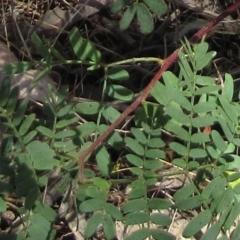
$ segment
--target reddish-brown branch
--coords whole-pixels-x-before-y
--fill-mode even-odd
[[[87,157],[110,135],[125,118],[141,104],[145,100],[156,83],[161,77],[164,71],[166,71],[178,58],[178,52],[183,50],[183,46],[173,52],[164,62],[162,66],[154,76],[149,84],[144,90],[140,96],[127,108],[113,124],[109,126],[107,130],[100,136],[99,136],[95,142],[93,142],[91,146],[81,154],[78,161],[79,167],[79,183],[82,183],[83,181],[84,162]],[[240,0],[239,0],[227,9],[225,11],[210,22],[204,27],[195,34],[190,40],[191,43],[195,43],[205,35],[212,31],[213,27],[227,16],[235,12],[240,8]]]

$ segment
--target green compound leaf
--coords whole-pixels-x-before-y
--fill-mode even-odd
[[[75,109],[76,112],[80,114],[89,115],[94,115],[98,113],[99,113],[100,109],[100,103],[91,101],[89,102],[85,102],[76,104]]]
[[[62,86],[58,91],[58,98],[56,100],[56,104],[59,106],[61,106],[66,100],[69,93],[69,87],[67,86]]]
[[[233,226],[235,220],[239,214],[240,212],[240,203],[238,202],[236,202],[232,208],[231,207],[231,211],[230,214],[229,214],[227,219],[224,224],[224,229],[227,230],[231,228],[231,226]]]
[[[158,158],[157,159],[161,158],[165,158],[166,157],[166,153],[164,151],[157,149],[148,149],[147,151],[146,149],[145,156],[150,159],[154,159]]]
[[[210,137],[209,135],[202,132],[198,132],[200,133],[194,133],[191,137],[191,141],[195,143],[205,143],[210,141]]]
[[[147,179],[148,178],[149,178],[148,181],[150,178],[150,182],[155,181],[156,175],[153,171],[149,170],[145,170],[143,173],[144,177]],[[148,184],[146,179],[146,185]]]
[[[186,148],[184,145],[183,145],[177,142],[171,142],[170,145],[171,149],[177,153],[183,156],[187,156],[188,152],[187,146]]]
[[[94,213],[92,217],[89,219],[84,232],[84,236],[87,238],[90,238],[94,233],[99,225],[102,221],[102,213],[98,212],[97,212],[95,213]]]
[[[15,113],[13,115],[13,124],[16,126],[18,126],[24,118],[24,115],[28,105],[29,101],[29,99],[23,99],[19,104],[17,108]]]
[[[111,146],[117,150],[118,150],[122,149],[123,145],[124,145],[123,140],[121,136],[118,132],[114,131],[106,140],[107,143]],[[102,134],[107,130],[108,126],[104,124],[101,124],[98,128],[99,134]],[[84,136],[90,136],[88,135],[90,134],[86,135]],[[94,129],[93,127],[92,129]]]
[[[117,0],[117,1],[113,3],[110,7],[111,11],[114,13],[118,12],[119,11],[124,7],[128,5],[131,1],[132,0]]]
[[[235,228],[232,235],[231,236],[231,240],[236,240],[240,239],[240,224],[238,221],[238,224]]]
[[[194,90],[194,95],[200,95],[207,94],[215,92],[218,92],[220,89],[221,88],[217,85],[209,85],[211,86],[202,87],[198,89],[195,91]]]
[[[55,117],[57,113],[56,112],[52,105],[53,104],[45,103],[43,106],[43,111],[46,115],[50,121],[55,121]]]
[[[109,154],[105,146],[103,146],[99,149],[98,150],[96,154],[96,159],[99,169],[99,170],[103,176],[109,176],[110,172],[111,159]]]
[[[128,199],[137,199],[142,197],[145,196],[146,192],[146,190],[144,186],[142,187],[136,188],[132,189],[132,190],[128,195]]]
[[[223,90],[223,94],[227,96],[225,97],[229,100],[227,101],[232,101],[234,89],[234,84],[232,76],[230,74],[226,73],[225,76],[224,86]]]
[[[25,163],[20,164],[20,165],[18,168],[18,172],[15,179],[16,189],[16,194],[19,196],[27,196],[29,189],[36,188],[38,187],[37,181],[36,181],[34,169],[29,169],[28,165],[24,162],[25,160],[26,162],[29,160],[26,155],[27,154],[19,154],[18,158],[19,162],[23,162]]]
[[[180,108],[173,106],[168,106],[165,108],[165,112],[171,117],[175,120],[182,124],[186,125],[184,126],[189,126],[191,121],[190,120],[189,116],[184,113]]]
[[[29,142],[33,140],[33,138],[37,135],[37,131],[35,130],[30,131],[27,135],[26,133],[26,136],[24,136],[23,141],[24,144],[28,144]]]
[[[195,45],[193,51],[194,49],[194,58],[196,62],[202,60],[205,56],[207,52],[209,46],[208,43],[204,42],[202,42],[200,43]]]
[[[96,177],[92,179],[94,185],[100,188],[101,190],[108,191],[110,187],[109,183],[105,179],[98,177]]]
[[[210,210],[205,210],[201,212],[195,217],[191,220],[183,231],[183,236],[187,238],[189,238],[196,234],[199,231],[206,225],[211,221],[212,214]]]
[[[144,199],[135,199],[131,200],[126,203],[122,206],[122,210],[126,213],[130,212],[134,212],[146,209],[147,205],[147,201]]]
[[[165,86],[169,89],[175,90],[179,89],[179,80],[173,73],[169,71],[165,71],[162,76],[163,76],[163,80],[165,84]]]
[[[202,158],[207,156],[207,154],[206,150],[198,148],[192,148],[189,153],[189,156],[193,158]]]
[[[63,117],[71,113],[72,113],[72,108],[73,110],[74,103],[70,103],[66,105],[58,110],[57,115],[59,117]]]
[[[24,136],[27,132],[31,126],[35,118],[35,114],[31,114],[29,115],[28,115],[21,125],[19,129],[19,132],[20,136]]]
[[[78,135],[83,138],[89,136],[96,131],[96,124],[93,122],[88,122],[81,124],[82,125],[76,127],[75,130]]]
[[[28,229],[29,237],[30,235],[29,239],[34,239],[38,240],[50,238],[51,239],[53,239],[53,236],[48,235],[53,231],[55,232],[55,230],[51,230],[52,226],[51,222],[50,222],[40,214],[38,213],[36,213],[31,216],[29,220],[30,225],[29,225]]]
[[[146,144],[147,140],[146,135],[142,132],[144,131],[142,131],[138,128],[131,128],[131,133],[136,137],[134,138],[139,139],[137,140],[143,144]]]
[[[225,234],[221,234],[223,235],[216,240],[229,240],[228,236]]]
[[[105,200],[97,198],[98,199],[90,199],[85,201],[81,203],[79,207],[82,212],[92,212],[100,210],[103,208]]]
[[[10,77],[5,77],[2,81],[0,85],[0,106],[4,107],[6,104],[8,100],[10,93],[11,81]]]
[[[32,36],[31,34],[31,39],[37,51],[45,60],[49,62],[51,59],[51,55],[48,49],[39,37],[36,32],[33,32]]]
[[[127,147],[131,149],[132,151],[138,155],[142,156],[143,154],[144,156],[144,149],[138,142],[138,141],[129,137],[125,137],[124,141],[125,141]]]
[[[166,231],[159,229],[151,229],[151,233],[152,237],[156,240],[176,240],[176,237]]]
[[[225,178],[221,177],[216,177],[212,182],[207,185],[206,190],[204,189],[202,193],[202,197],[206,199],[208,199],[210,197],[214,199],[218,197],[220,193],[224,192],[225,189],[227,185],[227,182]]]
[[[0,212],[2,213],[6,211],[7,209],[7,205],[5,201],[0,197]]]
[[[82,60],[86,60],[88,59],[92,61],[93,62],[99,63],[101,59],[101,55],[100,51],[97,50],[95,46],[92,42],[88,40],[84,40],[83,42],[83,46],[84,50],[82,54],[81,55]],[[98,64],[97,67],[98,68],[99,68]]]
[[[172,161],[173,165],[176,165],[178,167],[183,168],[183,169],[187,167],[187,164],[185,160],[180,158],[176,158]]]
[[[57,213],[50,207],[49,206],[42,203],[38,201],[36,201],[35,204],[33,211],[35,213],[41,213],[41,215],[49,221],[54,221],[56,219],[57,215]]]
[[[26,148],[35,169],[40,170],[52,170],[53,167],[59,165],[59,162],[55,159],[54,158],[55,152],[51,149],[49,147],[47,143],[45,143],[38,141],[34,141],[30,143],[29,143]]]
[[[42,134],[44,136],[48,137],[49,138],[53,138],[54,136],[54,134],[52,130],[43,126],[39,126],[35,129]]]
[[[122,220],[123,216],[120,210],[114,205],[107,202],[106,202],[104,206],[105,211],[110,215],[111,215],[111,217],[118,220]]]
[[[153,21],[152,16],[146,5],[143,3],[139,3],[137,6],[137,18],[139,22],[140,25],[140,29],[141,33],[146,34],[148,34],[152,32],[154,28],[154,24]]]
[[[229,189],[228,187],[226,191],[225,189],[225,192],[215,211],[218,213],[224,212],[222,211],[227,208],[232,201],[234,197],[234,194],[232,188],[229,187]]]
[[[101,199],[105,200],[107,197],[107,193],[109,192],[100,189],[96,186],[91,185],[87,188],[86,192],[86,196],[87,195],[92,198],[97,199]]]
[[[160,169],[163,165],[163,163],[159,160],[149,160],[149,159],[145,161],[144,164],[144,168],[146,169],[150,169],[150,170],[152,169],[153,171],[157,169]]]
[[[138,167],[131,167],[129,170],[134,174],[140,176],[144,175],[143,174],[143,170]]]
[[[190,183],[188,184],[177,191],[173,196],[174,200],[176,201],[180,201],[184,199],[186,199],[190,196],[195,192],[195,185],[192,183]]]
[[[171,91],[162,84],[163,83],[157,82],[154,87],[153,87],[151,91],[151,95],[154,97],[157,102],[163,105],[167,105],[169,102],[170,101],[172,100],[171,95]]]
[[[150,219],[152,223],[159,225],[165,226],[167,227],[168,225],[169,227],[172,221],[172,219],[168,216],[164,214],[160,213],[153,213],[152,215],[151,213]]]
[[[179,67],[180,65],[181,72],[184,78],[184,79],[188,85],[189,88],[190,86],[189,91],[191,92],[193,91],[193,87],[191,87],[192,80],[194,76],[193,71],[188,61],[188,59],[184,53],[180,51],[178,53],[180,62],[179,63]],[[191,52],[190,55],[192,55]]]
[[[233,104],[231,104],[225,95],[220,95],[219,98],[219,100],[221,104],[223,109],[231,121],[235,124],[237,124],[238,120],[238,118],[236,108]]]
[[[93,71],[98,69],[102,67],[102,65],[100,64],[93,64],[95,65],[91,65],[90,67],[87,67],[88,72],[89,71]],[[100,51],[99,54],[100,56]]]
[[[173,95],[172,99],[177,103],[183,108],[189,111],[193,110],[192,109],[192,105],[189,100],[185,97],[183,96],[181,91],[172,91]]]
[[[113,222],[112,218],[108,214],[104,214],[102,217],[102,224],[104,233],[107,240],[110,240],[114,238],[115,234],[115,224]]]
[[[189,141],[190,139],[190,135],[188,131],[182,127],[177,124],[173,123],[172,121],[168,121],[168,123],[163,127],[168,131],[169,131],[173,133],[183,140],[185,141]]]
[[[196,62],[196,70],[201,70],[208,65],[213,58],[214,57],[216,56],[216,52],[214,51],[210,51],[212,52],[208,52],[203,58]]]
[[[197,114],[201,113],[204,113],[211,112],[216,109],[217,104],[215,103],[217,102],[212,101],[208,101],[206,102],[200,102],[194,105],[193,108],[194,112],[199,113]]]
[[[218,236],[220,232],[221,228],[221,224],[217,223],[214,223],[211,227],[207,229],[207,230],[200,239],[200,240],[204,240],[217,239]]]
[[[171,207],[171,203],[167,200],[158,198],[151,198],[153,199],[149,199],[148,202],[148,207],[151,209],[167,209]]]
[[[18,87],[14,87],[11,91],[10,95],[8,99],[8,101],[6,107],[7,113],[10,115],[12,115],[15,111],[16,106],[18,101],[19,89]]]
[[[210,156],[214,159],[217,159],[219,155],[219,153],[215,148],[211,146],[207,146],[207,151]]]
[[[128,236],[125,238],[123,239],[126,240],[136,240],[136,239],[140,240],[144,240],[148,238],[151,234],[150,233],[150,229],[148,228],[142,228],[132,233]]]
[[[238,138],[234,138],[233,140],[233,144],[239,147],[240,145],[240,139]]]
[[[119,111],[118,111],[114,108],[111,106],[108,106],[104,107],[104,108],[102,112],[102,116],[103,115],[107,122],[111,122],[112,123],[121,115]]]
[[[55,139],[62,139],[75,136],[76,134],[76,132],[72,130],[64,130],[57,132],[55,135]]]
[[[147,145],[149,148],[161,148],[165,146],[167,144],[160,138],[152,138],[148,140]],[[240,140],[239,143],[240,145]]]
[[[143,162],[142,158],[139,157],[135,155],[131,154],[127,154],[126,157],[129,163],[133,164],[134,166],[141,167],[143,166]]]
[[[26,197],[24,206],[25,208],[30,210],[33,206],[38,197],[40,192],[38,187],[37,187],[30,189],[30,190],[27,195]]]
[[[200,166],[199,162],[195,161],[190,161],[187,165],[187,166],[189,170],[190,171],[195,170]]]
[[[141,179],[137,179],[139,180],[134,180],[131,184],[132,188],[143,188],[141,187],[145,186],[145,180]]]
[[[186,199],[181,200],[177,202],[176,203],[175,207],[181,210],[185,210],[194,209],[200,206],[201,206],[202,202],[200,197],[198,196],[193,196],[195,197],[191,197]]]
[[[227,207],[223,210],[224,211],[220,213],[220,218],[218,222],[222,226],[226,220],[233,206],[233,203],[232,203],[227,206],[229,207]]]
[[[75,138],[65,141],[55,141],[54,143],[54,147],[63,152],[66,153],[68,152],[69,156],[71,155],[71,157],[76,158],[78,154],[76,151],[72,151],[77,148],[78,148],[81,143],[79,140],[79,138]]]
[[[3,67],[3,72],[7,75],[13,75],[19,73],[23,73],[29,70],[33,67],[34,64],[30,62],[22,61],[21,62],[13,63],[7,65]]]
[[[129,79],[129,74],[125,69],[119,68],[110,68],[112,69],[108,69],[107,73],[106,73],[108,78],[112,80],[119,81],[125,81]]]
[[[91,41],[85,40],[81,37],[81,35],[76,27],[75,27],[73,28],[72,28],[69,34],[69,39],[72,46],[75,54],[79,60],[85,61],[86,60],[90,60],[94,62],[99,62],[101,59],[101,55],[99,51],[97,50],[96,49],[94,45]]]
[[[144,212],[132,212],[134,213],[130,213],[124,216],[124,218],[126,225],[132,225],[145,223],[149,221],[150,219],[150,217],[148,213]]]
[[[198,85],[202,86],[206,86],[213,85],[215,84],[215,80],[211,77],[198,75],[196,76],[196,80],[195,80]]]
[[[168,8],[167,7],[166,3],[162,0],[157,1],[147,0],[143,0],[144,3],[149,7],[150,11],[151,11],[155,14],[159,16],[161,16],[166,13]]]
[[[218,131],[214,130],[212,130],[211,136],[214,143],[218,150],[221,150],[219,151],[224,152],[226,150],[227,146],[224,140],[221,135],[220,135]]]
[[[207,113],[207,115],[200,117],[196,117],[192,119],[192,122],[193,126],[197,128],[202,127],[211,126],[213,125],[215,120],[216,120],[216,117],[214,116],[208,115]]]
[[[133,92],[127,88],[120,85],[114,84],[109,84],[106,88],[105,93],[110,97],[114,99],[125,101],[129,101],[132,100],[133,96]]]
[[[231,120],[221,118],[220,116],[218,119],[225,136],[229,142],[232,142],[232,140],[234,136],[235,132],[235,128],[233,122],[232,124]]]
[[[131,4],[125,12],[122,17],[120,21],[120,29],[122,30],[126,30],[129,26],[132,21],[135,14],[137,10],[137,3],[135,2]]]
[[[43,70],[42,69],[40,73],[38,73],[38,74],[35,78],[33,82],[32,81],[30,89],[31,89],[31,90],[35,88],[39,83],[42,79],[43,79],[48,75],[50,74],[51,70],[51,66],[46,66]],[[49,92],[50,93],[51,93],[50,89],[52,90],[53,85],[52,87],[51,84],[49,84],[47,85]],[[49,98],[46,95],[45,99]]]
[[[207,54],[208,47],[208,45],[205,41],[194,46],[194,59],[196,63],[196,70],[199,70],[204,68],[216,54],[215,52],[208,52]]]
[[[210,206],[210,210],[212,213],[215,212],[216,209],[220,202],[224,196],[225,192],[225,191],[226,190],[221,188],[222,191],[220,192],[218,191],[217,193],[215,190],[213,197],[212,195],[213,199],[213,200]]]

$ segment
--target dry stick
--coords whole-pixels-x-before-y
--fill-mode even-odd
[[[164,62],[162,66],[155,75],[152,79],[148,86],[147,86],[139,97],[126,109],[114,123],[112,123],[104,133],[98,137],[96,141],[92,143],[92,145],[80,155],[78,162],[79,166],[79,183],[83,183],[84,162],[87,157],[105,140],[128,115],[133,111],[145,100],[156,83],[161,77],[164,71],[166,71],[178,58],[178,52],[183,50],[183,46],[173,52]],[[204,27],[195,34],[190,40],[191,43],[194,43],[212,30],[215,25],[217,24],[227,16],[233,13],[240,8],[240,0],[239,0],[227,9],[225,11],[210,22]]]

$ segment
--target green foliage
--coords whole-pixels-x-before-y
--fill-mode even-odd
[[[2,81],[0,91],[0,112],[2,137],[0,152],[0,210],[1,214],[9,209],[8,196],[20,199],[20,203],[14,209],[22,227],[19,235],[8,235],[14,239],[55,239],[57,233],[54,225],[62,216],[53,209],[53,205],[45,200],[44,191],[48,192],[51,175],[57,172],[57,182],[53,184],[62,204],[71,203],[66,212],[74,211],[83,215],[87,222],[83,234],[86,239],[93,237],[96,231],[101,229],[105,239],[114,239],[116,235],[116,223],[121,222],[127,230],[133,226],[135,230],[126,234],[123,239],[176,239],[168,230],[174,220],[169,213],[171,209],[181,213],[195,210],[196,215],[190,218],[182,233],[183,237],[190,238],[206,227],[201,239],[215,239],[220,236],[224,237],[234,224],[240,210],[239,171],[239,157],[236,150],[240,146],[239,135],[239,98],[234,91],[233,78],[227,73],[223,86],[219,86],[212,78],[202,75],[202,69],[208,65],[215,53],[208,51],[208,44],[203,42],[192,47],[189,43],[184,44],[185,53],[179,52],[179,77],[168,71],[163,74],[163,82],[159,82],[153,87],[151,94],[154,100],[145,101],[136,111],[128,133],[124,135],[117,131],[112,132],[105,142],[93,153],[94,157],[86,160],[86,166],[93,164],[94,168],[86,168],[84,174],[84,184],[78,186],[78,159],[80,154],[91,145],[90,141],[105,132],[109,124],[115,121],[121,114],[115,107],[103,102],[106,96],[119,101],[132,101],[134,92],[123,85],[130,77],[128,72],[117,64],[109,65],[101,63],[101,53],[91,41],[82,38],[78,30],[74,27],[69,34],[69,39],[77,60],[73,63],[87,66],[88,72],[104,66],[102,97],[100,101],[79,102],[68,99],[68,88],[62,87],[57,94],[49,87],[50,97],[37,113],[31,113],[29,100],[18,100],[18,88],[11,88],[8,76]],[[136,13],[143,34],[151,30],[152,18],[150,11],[156,14],[164,14],[164,7],[147,0],[142,2],[117,1],[113,8],[115,12],[130,4],[123,17],[121,23],[126,29]],[[175,175],[163,165],[167,158],[167,146],[171,150],[173,157],[170,164],[184,177],[184,184],[170,192],[171,200],[165,195],[153,195],[148,192],[166,177]],[[35,33],[32,39],[37,50],[42,52],[44,70],[36,80],[36,84],[50,70],[54,56],[63,61],[61,54],[46,45]],[[109,199],[116,189],[124,188],[128,184],[130,191],[124,194],[125,199],[121,202],[114,202]],[[4,72],[10,75],[29,68],[31,64],[23,63],[7,66]],[[238,223],[230,239],[239,239],[240,228]],[[117,154],[124,164],[123,169],[114,158]],[[166,142],[166,135],[172,137],[170,142]],[[73,61],[65,61],[67,65]]]
[[[232,101],[233,95],[233,81],[231,77],[226,74],[223,89],[216,85],[214,81],[207,77],[199,75],[198,71],[207,65],[214,53],[207,51],[207,43],[201,43],[192,48],[187,44],[185,47],[187,54],[187,58],[180,51],[179,55],[180,59],[179,63],[181,71],[179,78],[168,72],[163,73],[163,79],[164,83],[157,83],[155,87],[152,91],[152,95],[160,105],[163,105],[165,113],[169,120],[162,127],[176,136],[178,140],[170,143],[171,148],[177,157],[172,161],[187,170],[197,169],[202,176],[205,174],[211,174],[212,181],[199,193],[198,184],[200,175],[197,174],[195,181],[191,182],[176,192],[173,197],[175,201],[175,207],[179,210],[186,210],[195,209],[204,206],[205,210],[200,213],[190,221],[183,232],[183,237],[191,237],[201,230],[206,225],[210,226],[201,239],[216,239],[227,221],[233,223],[236,217],[229,214],[233,206],[238,206],[237,195],[231,182],[239,179],[238,174],[224,178],[225,170],[232,170],[237,163],[239,158],[235,154],[236,147],[233,143],[233,139],[237,136],[238,120],[239,117],[238,104]],[[214,129],[207,133],[203,132],[204,128],[213,127],[218,124],[222,130]],[[220,214],[220,220],[213,219],[216,214]],[[229,230],[230,225],[226,224]],[[182,162],[179,157],[185,161]]]
[[[158,1],[146,0],[140,1],[118,0],[116,2],[112,4],[111,9],[113,13],[115,13],[123,9],[126,9],[120,21],[120,27],[122,30],[126,30],[129,26],[134,18],[135,14],[136,15],[140,28],[141,33],[146,34],[148,34],[152,32],[154,28],[154,24],[153,19],[154,15],[158,16],[159,17],[163,15],[167,12],[167,7],[166,3],[162,0]]]

